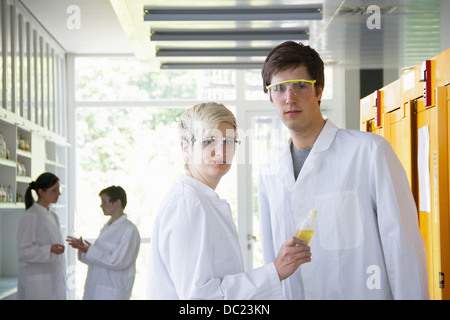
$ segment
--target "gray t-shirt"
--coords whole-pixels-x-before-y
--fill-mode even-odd
[[[308,156],[312,148],[300,149],[296,149],[291,143],[291,153],[293,162],[294,172],[295,179],[297,179],[302,167]]]

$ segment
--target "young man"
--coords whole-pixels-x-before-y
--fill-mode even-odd
[[[83,300],[128,300],[131,296],[135,278],[136,270],[136,262],[140,246],[140,235],[136,226],[129,220],[124,212],[127,202],[127,196],[125,190],[119,186],[111,186],[102,190],[99,194],[101,203],[101,207],[105,216],[111,217],[101,230],[99,236],[93,244],[83,240],[81,238],[68,237],[67,240],[72,247],[78,250],[78,259],[82,262],[88,265],[88,272],[85,284]]]
[[[388,141],[378,135],[352,130],[339,129],[329,120],[324,120],[320,110],[320,103],[324,86],[324,71],[323,62],[315,50],[307,46],[289,41],[274,48],[267,57],[262,70],[264,87],[280,119],[289,130],[291,139],[283,149],[272,156],[260,172],[258,191],[264,261],[271,261],[283,242],[296,233],[296,225],[307,217],[312,208],[317,211],[315,230],[310,243],[311,253],[311,262],[303,265],[289,278],[282,283],[285,299],[429,299],[426,260],[424,243],[419,229],[417,211],[405,172]]]

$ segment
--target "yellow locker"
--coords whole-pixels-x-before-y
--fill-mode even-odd
[[[376,109],[377,91],[360,100],[360,130],[362,131],[373,132],[373,129],[375,129],[374,121],[376,114]]]
[[[406,171],[415,200],[419,209],[418,216],[420,229],[424,238],[427,256],[430,295],[431,299],[450,299],[450,241],[449,192],[450,154],[450,48],[430,60],[426,60],[421,64],[404,72],[400,79],[378,90],[361,100],[361,130],[377,133],[385,137],[392,145]],[[426,172],[429,178],[429,206],[421,206],[421,195],[427,194],[423,181],[419,181],[419,165]],[[424,141],[424,132],[428,133],[427,145],[428,157],[428,167],[424,168],[424,162],[419,161],[419,152]],[[445,275],[448,279],[446,284]]]
[[[421,205],[420,198],[418,202],[419,212],[419,224],[425,243],[427,251],[427,259],[429,279],[430,295],[431,299],[448,299],[447,289],[443,280],[449,265],[447,261],[449,245],[446,240],[448,236],[448,150],[447,146],[448,140],[447,106],[440,104],[430,107],[424,107],[424,99],[417,99],[412,102],[417,108],[416,118],[417,120],[417,130],[421,130],[426,129],[429,134],[429,156],[428,160],[429,166],[430,188],[430,206],[429,210],[420,210]],[[447,229],[443,227],[447,225]]]
[[[362,131],[373,132],[382,135],[384,133],[382,124],[384,121],[384,116],[383,111],[381,105],[382,96],[383,92],[381,90],[377,90],[377,91],[362,99],[360,103],[360,128]]]

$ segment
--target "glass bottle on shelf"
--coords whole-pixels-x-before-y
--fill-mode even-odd
[[[26,176],[26,171],[25,164],[21,161],[17,161],[17,175],[20,176]]]
[[[18,147],[19,149],[24,150],[25,141],[22,135],[19,136]]]
[[[8,197],[7,201],[11,203],[14,202],[14,198],[11,186],[10,185],[8,186],[7,199]]]
[[[22,195],[21,193],[17,192],[16,193],[16,202],[23,202]]]
[[[29,144],[28,140],[26,139],[24,139],[24,146],[23,150],[26,151],[30,151]]]
[[[0,157],[3,158],[7,158],[7,149],[6,142],[4,140],[2,132],[0,132]]]
[[[0,185],[0,202],[6,202],[6,192],[3,185]]]

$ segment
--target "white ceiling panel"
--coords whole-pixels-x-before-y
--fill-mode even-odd
[[[204,63],[206,67],[214,67],[214,63],[231,65],[235,63],[237,67],[244,67],[246,63],[259,65],[264,59],[265,52],[285,40],[301,41],[316,48],[326,63],[341,64],[353,68],[400,68],[415,64],[440,52],[440,0],[434,0],[322,0],[179,0],[175,1],[161,0],[21,0],[67,51],[80,54],[134,54],[139,57],[158,61],[161,65],[168,64],[182,66],[194,63],[198,65]],[[73,5],[80,7],[81,24],[79,29],[69,29],[66,24],[70,15],[66,10]],[[181,21],[172,16],[156,21],[144,20],[145,10],[161,10],[170,15],[174,9],[177,14],[182,16]],[[374,17],[372,11],[367,12],[371,4],[380,10],[380,29],[370,29],[367,24]],[[307,18],[306,13],[296,18],[294,10],[301,7],[306,8],[318,7],[313,18]],[[211,13],[205,17],[188,18],[192,11],[200,9]],[[227,11],[232,13],[230,18],[222,18]],[[280,21],[279,15],[288,15]],[[164,39],[163,35],[177,37]],[[270,13],[278,13],[271,18]]]

